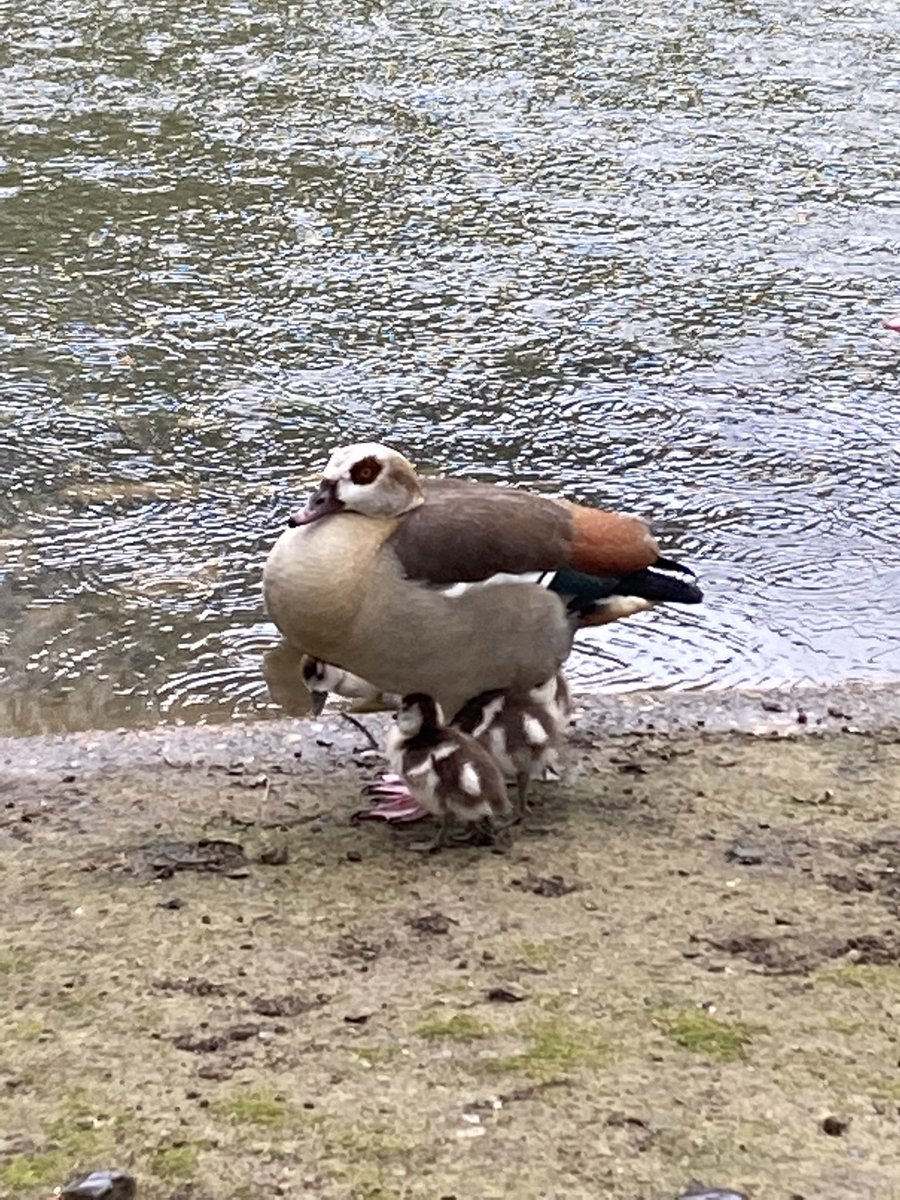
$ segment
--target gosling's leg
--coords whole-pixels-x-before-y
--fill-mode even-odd
[[[410,842],[410,849],[422,853],[434,853],[445,847],[449,839],[453,823],[453,816],[449,809],[445,809],[439,818],[438,828],[436,834],[429,842]]]
[[[514,814],[505,820],[498,820],[494,817],[488,821],[489,840],[488,844],[494,846],[498,851],[505,852],[511,849],[513,844],[513,834],[512,829],[516,819]]]
[[[520,823],[524,818],[527,811],[527,797],[531,778],[530,770],[518,770],[516,777],[516,799],[514,803],[511,823]]]

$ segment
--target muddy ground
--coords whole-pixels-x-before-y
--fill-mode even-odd
[[[730,1187],[758,1200],[892,1200],[900,1195],[900,733],[876,728],[897,694],[862,719],[836,705],[750,700],[744,727],[781,730],[771,737],[726,731],[686,703],[687,720],[665,721],[650,701],[633,700],[629,734],[594,706],[575,725],[564,781],[539,788],[533,812],[509,853],[467,847],[424,858],[407,847],[423,830],[350,824],[361,786],[380,764],[359,734],[337,717],[320,726],[271,721],[254,727],[0,742],[0,992],[0,1195],[41,1196],[76,1169],[115,1165],[134,1171],[145,1199],[226,1200],[264,1196],[537,1200],[669,1200],[693,1180]]]

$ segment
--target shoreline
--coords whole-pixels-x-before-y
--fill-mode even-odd
[[[654,733],[671,737],[698,733],[785,737],[843,732],[866,734],[900,728],[900,687],[900,683],[707,691],[642,691],[574,696],[579,736],[614,737]],[[288,717],[198,725],[161,724],[139,729],[89,730],[79,732],[0,737],[0,772],[33,776],[62,769],[101,770],[113,767],[148,767],[169,762],[180,766],[221,764],[235,757],[269,756],[300,750],[305,761],[315,764],[332,760],[334,751],[350,751],[363,739],[332,705],[320,719]],[[363,714],[363,720],[377,738],[383,736],[388,714]]]

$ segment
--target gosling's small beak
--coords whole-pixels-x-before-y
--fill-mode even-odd
[[[306,525],[333,513],[339,512],[344,507],[342,501],[337,497],[335,483],[324,480],[317,490],[309,497],[306,507],[291,514],[288,521],[289,527],[296,527]]]
[[[317,717],[321,715],[327,701],[329,693],[326,691],[311,691],[311,703],[313,715]]]

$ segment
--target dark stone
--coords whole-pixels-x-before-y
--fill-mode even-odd
[[[827,1115],[821,1123],[821,1128],[826,1135],[833,1137],[838,1137],[843,1135],[849,1126],[849,1120],[835,1115]]]
[[[723,1188],[712,1186],[707,1186],[697,1181],[692,1181],[688,1186],[686,1191],[678,1196],[674,1200],[748,1200],[745,1195],[727,1187]]]
[[[496,986],[487,990],[485,994],[487,1000],[492,1002],[507,1003],[514,1003],[521,1002],[526,998],[523,994],[506,987]]]
[[[120,1170],[98,1170],[85,1175],[75,1177],[63,1186],[58,1193],[60,1200],[133,1200],[136,1194],[136,1182],[132,1176]]]
[[[759,865],[764,862],[765,854],[761,848],[747,843],[737,842],[725,852],[725,860],[743,865]]]
[[[289,855],[287,847],[282,845],[265,848],[259,855],[258,862],[263,865],[274,866],[286,865],[289,860]]]
[[[549,877],[542,877],[529,875],[523,878],[516,878],[512,880],[510,886],[519,890],[543,897],[558,898],[576,891],[580,885],[575,883],[569,883],[560,875],[553,875]]]
[[[222,996],[227,994],[228,990],[226,986],[202,978],[190,976],[182,979],[173,978],[160,980],[153,983],[153,989],[161,991],[178,991],[197,996]]]
[[[407,919],[407,923],[410,928],[420,933],[434,935],[445,935],[449,933],[451,924],[458,924],[444,914],[437,912]]]
[[[312,999],[299,994],[289,994],[287,995],[270,997],[258,996],[251,1001],[251,1008],[255,1013],[268,1017],[287,1017],[296,1016],[313,1010],[328,1002],[328,997],[320,993]]]

